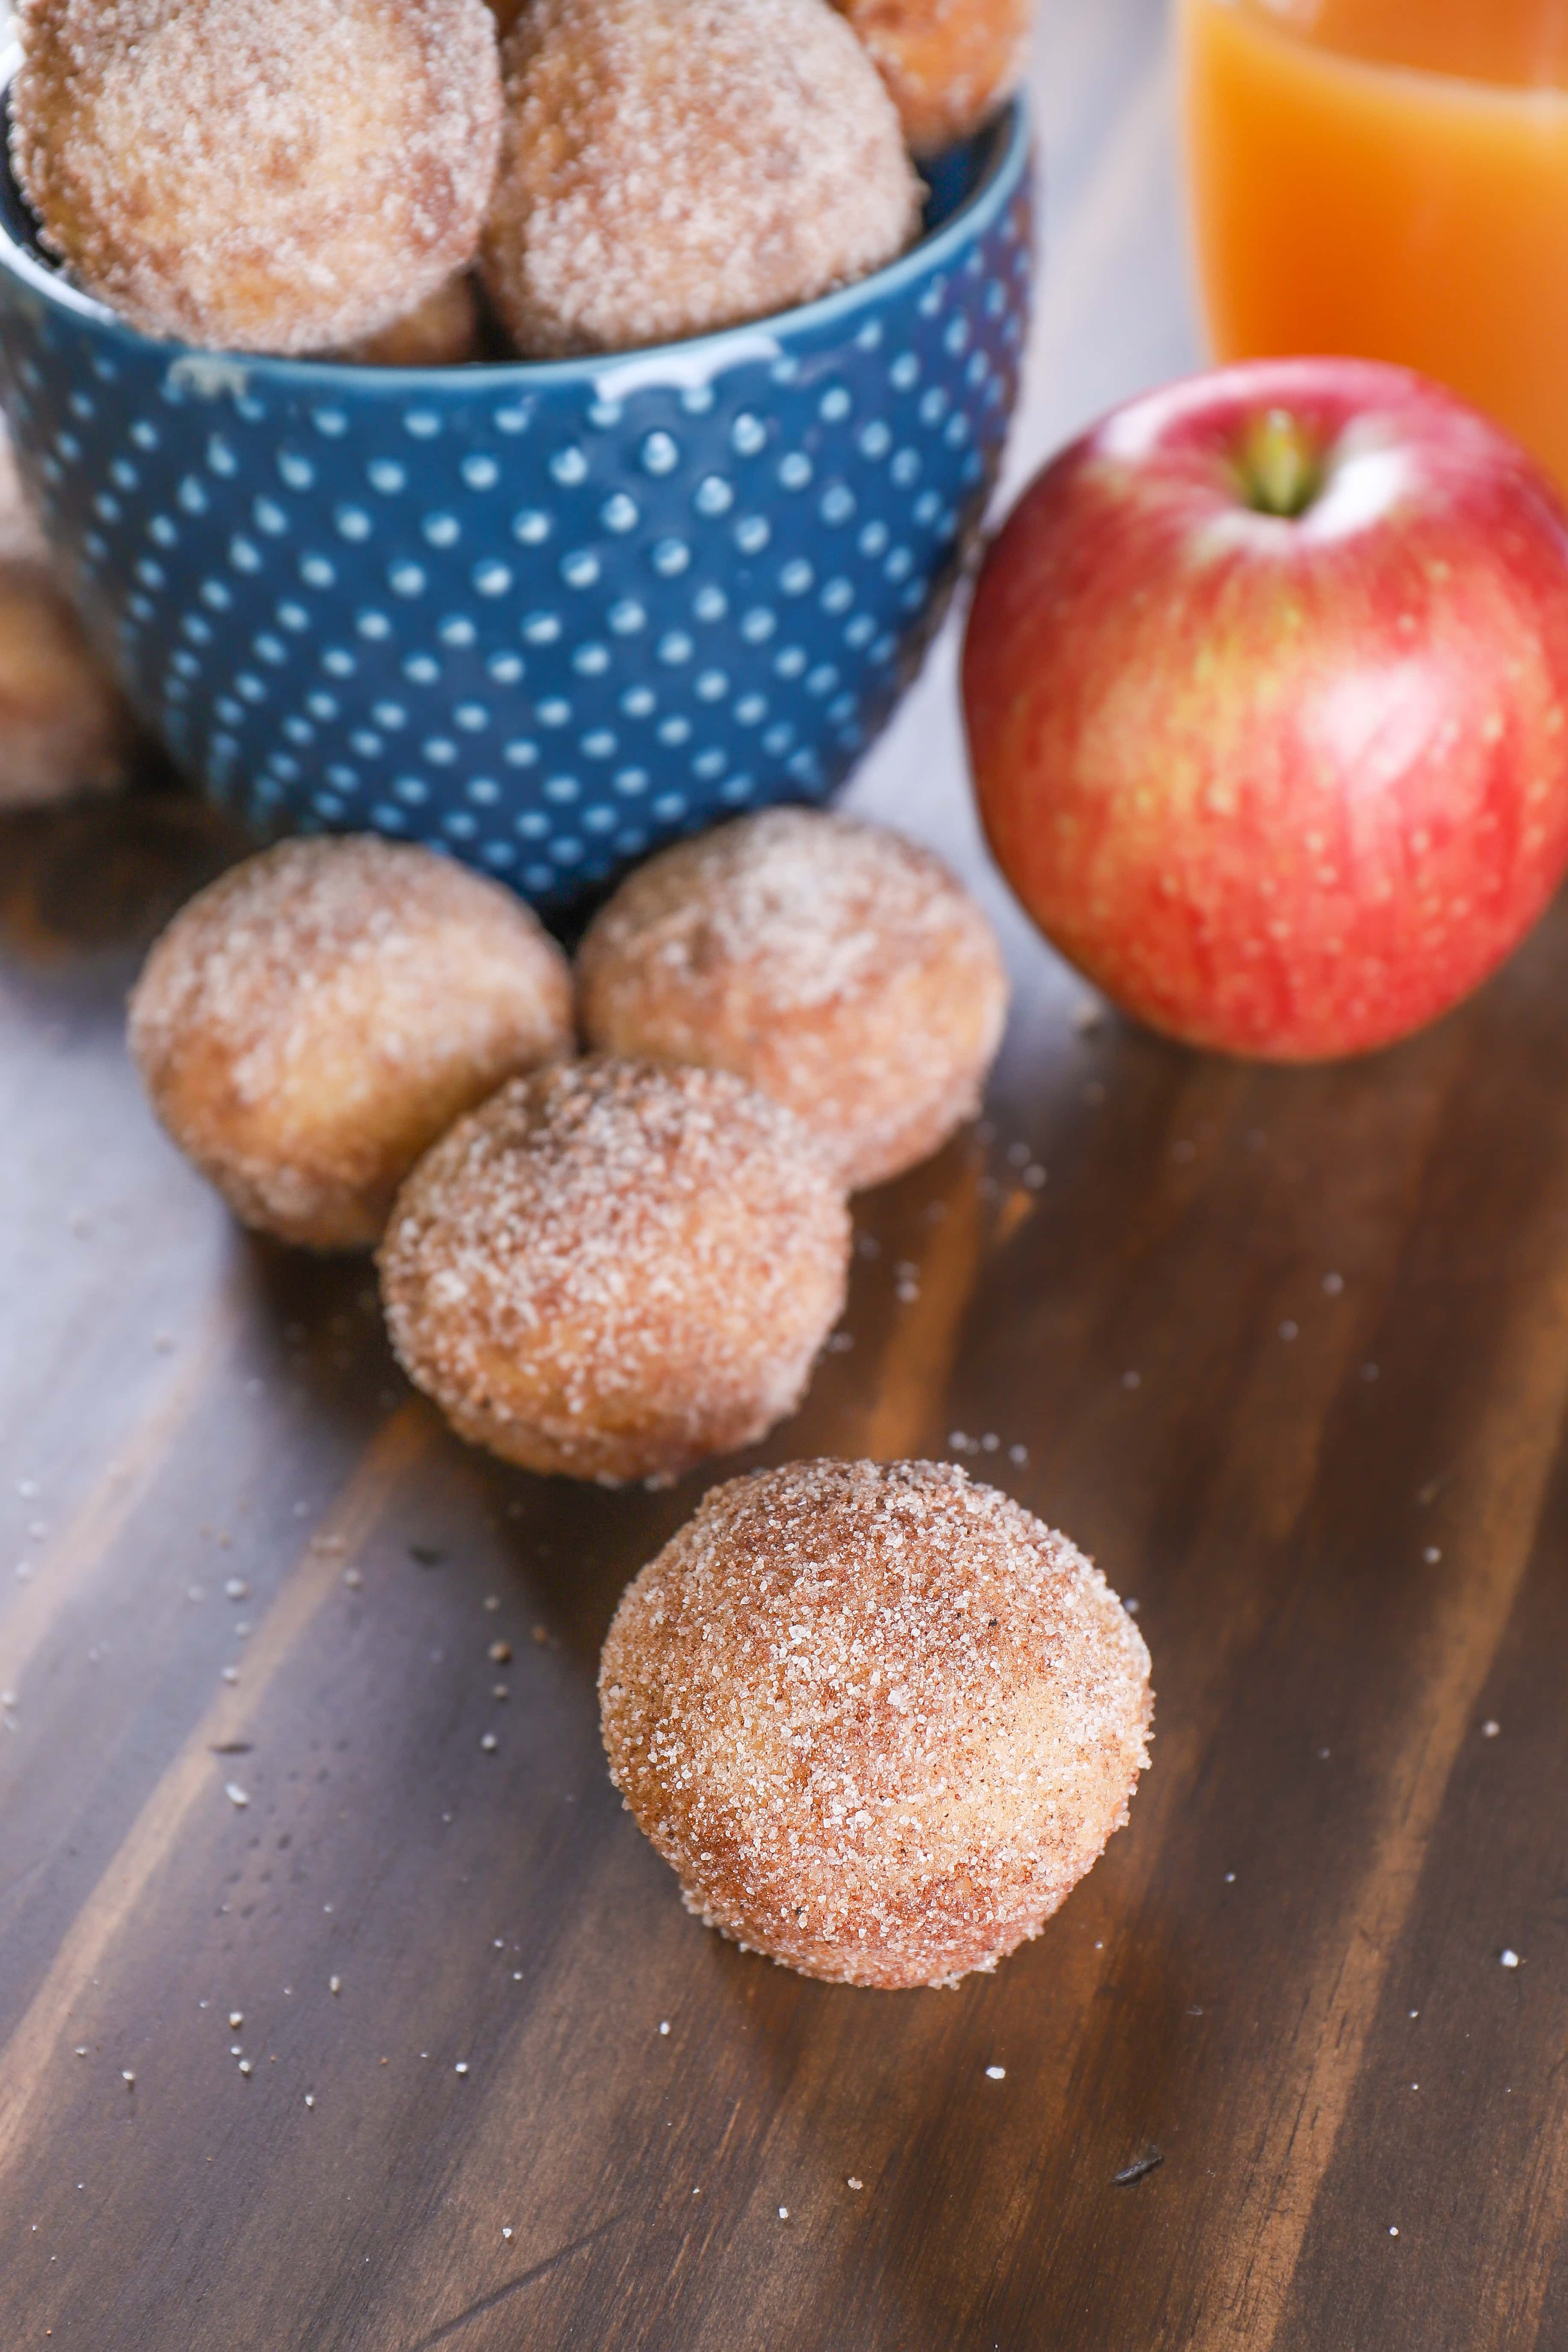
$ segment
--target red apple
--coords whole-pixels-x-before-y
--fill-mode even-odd
[[[1542,913],[1568,865],[1568,525],[1544,477],[1500,429],[1435,385],[1404,371],[1342,359],[1240,364],[1134,400],[1060,455],[1029,488],[986,556],[963,655],[963,698],[979,806],[995,857],[1025,907],[1056,947],[1131,1015],[1182,1040],[1240,1055],[1305,1061],[1365,1051],[1415,1031],[1465,996],[1510,953]]]

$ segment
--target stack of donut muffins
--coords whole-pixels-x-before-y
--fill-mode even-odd
[[[847,1192],[899,1174],[934,1150],[975,1109],[1006,1013],[1005,972],[984,915],[934,856],[897,835],[823,812],[779,807],[674,846],[634,872],[590,924],[573,971],[537,918],[507,889],[423,848],[369,836],[288,841],[231,870],[188,904],[154,948],[131,1002],[131,1047],[163,1126],[247,1223],[311,1249],[379,1247],[391,1337],[404,1365],[463,1433],[530,1469],[615,1482],[675,1476],[706,1455],[751,1443],[794,1408],[845,1300],[850,1239]]]
[[[703,332],[784,310],[876,271],[915,238],[920,226],[919,161],[975,130],[1016,82],[1035,0],[17,0],[21,62],[11,88],[10,159],[46,247],[73,279],[145,333],[205,347],[408,367],[616,351]],[[92,654],[0,451],[0,812],[121,782],[133,763],[135,734],[124,699]]]
[[[1016,79],[1033,0],[19,0],[22,61],[12,92],[11,162],[47,246],[82,286],[146,333],[224,350],[440,365],[498,354],[552,358],[656,344],[784,310],[882,268],[919,233],[921,185],[913,162],[976,129]]]
[[[629,876],[588,928],[574,963],[510,891],[426,850],[370,837],[289,840],[235,867],[186,905],[154,948],[131,1000],[130,1046],[163,1127],[247,1223],[306,1249],[375,1249],[387,1326],[401,1364],[462,1436],[532,1472],[604,1483],[663,1482],[762,1436],[794,1410],[846,1302],[852,1192],[913,1168],[974,1113],[1006,1016],[1005,972],[982,910],[935,856],[898,835],[832,814],[775,808],[670,848]],[[146,332],[220,349],[432,364],[625,351],[767,316],[880,268],[919,233],[921,159],[978,126],[1016,77],[1031,0],[22,0],[12,160],[46,244],[79,282]],[[823,1979],[885,1988],[952,1983],[1037,1934],[1121,1822],[1146,1755],[1152,1704],[1143,1642],[1100,1574],[1067,1539],[952,1464],[801,1462],[721,1484],[626,1591],[604,1647],[599,1697],[613,1779],[699,1916],[743,1945]]]
[[[284,843],[225,875],[184,908],[154,948],[131,1002],[131,1047],[163,1124],[248,1223],[314,1249],[378,1246],[383,1300],[398,1358],[462,1435],[529,1469],[602,1482],[668,1481],[709,1455],[751,1443],[794,1409],[846,1300],[851,1189],[892,1178],[934,1150],[975,1108],[1006,1014],[1006,977],[979,906],[932,854],[893,833],[832,814],[781,807],[677,845],[634,872],[590,924],[573,968],[531,912],[507,891],[424,849],[363,837]],[[1121,1822],[1146,1751],[1152,1702],[1142,1639],[1097,1570],[1065,1538],[952,1465],[804,1462],[723,1485],[626,1591],[605,1646],[599,1687],[611,1774],[700,1916],[745,1946],[821,1978],[887,1988],[952,1983],[1036,1935]]]

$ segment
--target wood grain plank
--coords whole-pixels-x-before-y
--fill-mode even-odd
[[[290,1658],[382,1510],[395,1484],[418,1462],[432,1435],[430,1416],[412,1402],[401,1408],[381,1433],[297,1563],[248,1654],[244,1696],[225,1689],[211,1704],[142,1807],[128,1838],[62,1941],[47,1978],[0,2052],[0,2185],[24,2150],[29,2129],[50,2103],[50,2074],[58,2068],[71,2021],[108,1953],[166,1862],[194,1807],[212,1790],[215,1754],[236,1742],[250,1711]]]
[[[210,1297],[180,1356],[170,1359],[170,1370],[128,1436],[58,1534],[28,1548],[36,1554],[26,1580],[13,1578],[9,1592],[0,1587],[0,1689],[9,1694],[13,1710],[35,1657],[58,1627],[63,1612],[76,1603],[167,1461],[185,1425],[214,1378],[216,1364],[237,1328],[241,1307],[233,1287],[226,1285]]]

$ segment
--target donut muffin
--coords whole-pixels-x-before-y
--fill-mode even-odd
[[[289,841],[232,869],[190,901],[155,945],[131,1001],[130,1045],[162,1124],[247,1223],[318,1250],[364,1248],[378,1239],[396,1187],[428,1144],[509,1076],[573,1050],[570,976],[563,955],[530,911],[508,891],[422,848],[367,837]]]
[[[1036,0],[835,0],[878,66],[899,112],[908,142],[917,157],[930,156],[973,132],[1014,89],[1022,75]]]
[[[861,278],[893,258],[918,232],[921,195],[893,108],[864,48],[822,0],[530,0],[503,46],[505,121],[501,162],[481,253],[487,285],[499,313],[524,356],[558,357],[654,345],[778,312]]]
[[[948,1464],[816,1461],[761,1472],[718,1488],[626,1591],[603,1649],[599,1690],[610,1773],[639,1825],[679,1875],[687,1907],[741,1944],[816,1978],[887,1989],[948,1984],[997,1961],[1042,1927],[1122,1823],[1146,1754],[1152,1715],[1148,1653],[1135,1626],[1090,1561],[1017,1505]]]
[[[469,363],[482,357],[482,330],[479,297],[473,276],[460,271],[413,310],[377,334],[351,346],[339,355],[347,361],[370,365],[398,368],[445,367]]]
[[[61,586],[47,543],[22,490],[8,435],[0,425],[0,812],[37,806],[116,787],[124,778],[135,740],[134,720],[114,680],[91,649],[75,607]]]
[[[984,913],[934,855],[895,833],[828,813],[780,807],[669,848],[633,873],[593,922],[578,955],[579,1017],[590,1044],[613,1052],[734,1069],[816,1129],[850,1189],[879,1183],[929,1156],[975,1109],[1005,1024],[1009,992],[1001,956]]]
[[[23,64],[13,85],[11,152],[18,181],[40,219],[44,240],[84,286],[146,333],[224,349],[290,354],[339,349],[392,326],[472,259],[493,180],[501,119],[496,26],[483,0],[19,0]]]
[[[595,1059],[515,1080],[460,1124],[420,1162],[400,1194],[379,1255],[383,1291],[394,1346],[409,1377],[432,1395],[461,1434],[526,1467],[602,1481],[667,1480],[706,1455],[751,1443],[795,1407],[845,1299],[850,1234],[846,1201],[809,1134],[791,1115],[729,1074]]]

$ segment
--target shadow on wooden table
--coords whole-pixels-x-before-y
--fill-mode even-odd
[[[122,795],[0,815],[0,952],[31,967],[49,967],[86,955],[140,954],[184,901],[254,845],[236,824],[149,762],[132,789]]]

